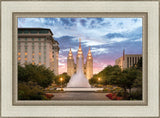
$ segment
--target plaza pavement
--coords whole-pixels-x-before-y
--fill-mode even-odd
[[[89,92],[65,92],[63,93],[53,93],[54,97],[50,100],[111,100],[107,97],[106,96],[107,93],[103,93]]]

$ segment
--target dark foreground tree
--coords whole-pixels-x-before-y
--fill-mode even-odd
[[[134,87],[141,87],[142,83],[141,85],[142,81],[142,75],[141,71],[135,68],[128,68],[130,69],[126,69],[118,73],[116,72],[117,73],[113,73],[113,75],[108,79],[108,83],[112,85],[116,85],[122,88],[123,88],[125,93],[123,94],[126,95],[127,93],[127,89],[129,89],[129,94],[131,98],[131,92],[132,94],[131,89]]]
[[[36,83],[44,88],[47,87],[52,84],[53,80],[55,76],[53,72],[54,71],[52,71],[44,66],[42,64],[41,66],[37,65],[28,64],[23,67],[19,65],[18,66],[18,82],[27,82],[29,81],[36,82]]]
[[[43,90],[45,88],[52,84],[55,77],[52,71],[44,66],[43,65],[39,66],[39,65],[26,64],[24,67],[20,65],[18,65],[18,99],[21,100],[45,100],[46,98],[44,94],[45,94]]]
[[[18,99],[21,100],[47,100],[47,98],[45,96],[41,86],[37,85],[37,83],[35,82],[30,81],[28,82],[20,82],[18,85]]]

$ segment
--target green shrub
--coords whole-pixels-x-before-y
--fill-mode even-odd
[[[107,88],[113,89],[113,86],[111,85],[107,85]]]
[[[109,92],[109,89],[108,88],[104,88],[103,91],[105,92]]]
[[[28,82],[22,82],[18,84],[18,99],[21,100],[46,100],[47,99],[44,95],[43,90],[42,92],[42,87],[36,84],[38,83],[30,81]]]

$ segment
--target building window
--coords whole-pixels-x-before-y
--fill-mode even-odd
[[[44,33],[45,34],[49,33],[48,32],[48,30],[40,30],[39,33],[42,34]]]
[[[27,30],[24,31],[25,35],[26,34],[30,32]]]
[[[20,30],[18,30],[18,34],[21,34],[24,33]]]
[[[27,55],[27,52],[25,52],[25,55]]]
[[[32,55],[35,55],[35,53],[32,53]]]
[[[34,49],[34,47],[31,48]]]
[[[27,58],[25,58],[25,61],[27,61]]]
[[[27,47],[25,47],[25,50],[27,50]]]
[[[39,42],[41,39],[42,38],[39,38]]]
[[[18,60],[21,60],[20,56],[19,58],[18,56]]]
[[[27,38],[25,38],[25,41],[27,41]]]
[[[32,65],[36,64],[34,63],[36,62],[32,62]]]
[[[39,54],[40,55],[41,55],[40,51]]]
[[[34,41],[34,38],[32,38],[32,41]]]
[[[17,39],[20,40],[20,38]]]
[[[34,58],[31,59],[34,60]]]
[[[129,68],[129,57],[127,57],[127,68]]]
[[[41,65],[41,62],[39,62],[39,65]]]
[[[32,34],[34,34],[39,33],[35,30],[31,30],[30,33]]]
[[[20,51],[19,53],[18,51],[18,55],[21,55]]]

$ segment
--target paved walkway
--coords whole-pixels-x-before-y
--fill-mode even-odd
[[[53,93],[54,97],[53,96],[52,100],[111,100],[109,98],[105,96],[107,93],[102,93],[88,92],[65,92],[63,93]]]

